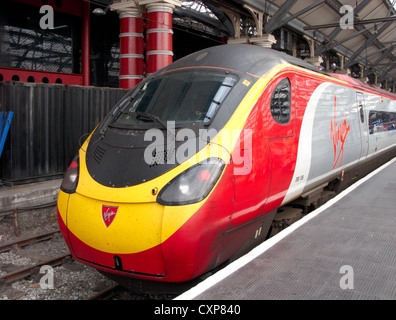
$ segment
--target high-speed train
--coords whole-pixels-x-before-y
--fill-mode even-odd
[[[187,282],[213,270],[233,257],[251,243],[265,239],[279,210],[296,201],[312,198],[319,192],[332,191],[348,176],[352,180],[386,156],[396,154],[396,95],[343,75],[327,74],[301,60],[273,50],[251,45],[223,45],[206,49],[182,58],[144,80],[124,97],[95,129],[82,146],[66,173],[58,196],[58,217],[60,228],[74,258],[101,271],[114,279],[162,284]]]

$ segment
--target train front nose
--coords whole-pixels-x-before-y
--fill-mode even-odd
[[[65,224],[69,246],[77,259],[101,267],[112,270],[157,277],[164,277],[166,273],[161,247],[163,210],[163,206],[156,203],[126,203],[106,202],[94,199],[78,194],[67,195],[61,191],[59,197],[58,203],[64,202],[62,198],[68,197],[67,209],[59,205],[57,210],[66,212],[60,213],[62,221]]]

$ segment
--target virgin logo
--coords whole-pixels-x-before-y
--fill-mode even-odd
[[[118,207],[115,207],[102,205],[102,217],[104,222],[107,228],[112,223],[117,213],[118,209]]]
[[[333,169],[335,169],[338,163],[341,167],[342,165],[344,153],[344,145],[348,134],[350,130],[350,126],[347,124],[346,117],[341,124],[337,123],[336,116],[336,105],[337,103],[336,96],[334,96],[334,119],[331,120],[331,138],[333,142],[334,152],[334,164]]]

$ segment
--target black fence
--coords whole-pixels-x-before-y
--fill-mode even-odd
[[[18,184],[58,177],[62,176],[88,133],[92,131],[118,101],[128,92],[124,89],[55,85],[13,82],[0,82],[0,112],[13,111],[14,115],[0,161],[0,179]]]

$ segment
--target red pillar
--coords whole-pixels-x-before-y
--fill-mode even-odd
[[[144,52],[143,29],[143,21],[141,15],[138,10],[131,9],[120,13],[120,66],[119,87],[121,88],[130,89],[137,85],[144,77]]]
[[[81,66],[83,77],[83,86],[90,86],[90,5],[89,1],[85,0],[83,3],[83,17],[82,40],[82,68]]]
[[[148,23],[146,33],[146,74],[148,75],[168,65],[173,62],[173,44],[172,17],[174,6],[166,3],[155,3],[146,5],[148,16]]]

